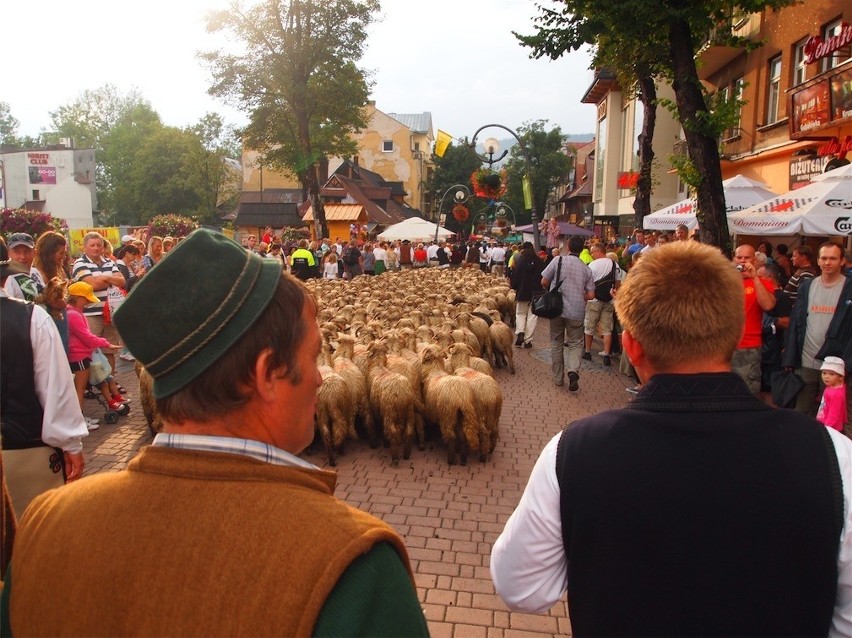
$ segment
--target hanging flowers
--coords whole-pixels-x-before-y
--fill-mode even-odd
[[[452,214],[454,218],[458,221],[463,223],[468,219],[469,215],[469,211],[465,205],[461,204],[456,204],[452,210]]]
[[[17,209],[5,208],[0,211],[0,233],[7,235],[18,232],[24,232],[29,234],[35,239],[45,231],[54,231],[64,234],[69,230],[65,219],[56,218],[47,212],[29,210],[22,208]]]
[[[158,236],[185,237],[197,228],[198,224],[192,218],[174,214],[162,214],[154,217],[149,221],[148,232],[149,236]]]
[[[471,176],[471,183],[473,187],[474,194],[478,197],[495,200],[501,198],[506,192],[506,175],[504,170],[499,172],[484,168],[478,168]]]
[[[500,228],[505,228],[507,225],[507,220],[503,218],[498,218],[496,221],[496,226]]]

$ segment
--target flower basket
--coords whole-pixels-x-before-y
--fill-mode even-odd
[[[469,210],[464,205],[460,204],[456,204],[452,210],[452,214],[455,219],[460,222],[465,222],[469,217]]]
[[[197,223],[189,217],[173,214],[164,214],[153,217],[150,221],[148,227],[148,237],[156,236],[163,237],[169,236],[175,238],[180,238],[185,237],[197,228]]]
[[[496,221],[496,226],[500,228],[504,228],[507,226],[507,222],[505,219],[499,218]]]
[[[473,172],[471,176],[471,182],[475,196],[482,198],[496,200],[502,198],[506,191],[506,178],[505,171],[496,172],[490,169],[480,168]]]
[[[67,235],[68,228],[66,220],[53,217],[50,213],[23,209],[16,209],[4,208],[0,213],[0,232],[5,236],[18,232],[28,233],[35,239],[46,231],[55,231]]]
[[[477,224],[476,229],[478,233],[483,234],[487,229],[487,224],[483,222],[484,223],[481,223]]]

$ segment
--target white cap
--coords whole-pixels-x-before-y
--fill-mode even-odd
[[[826,370],[834,372],[841,376],[845,376],[845,365],[842,358],[834,356],[829,356],[825,358],[820,370],[822,371]]]
[[[126,243],[134,241],[135,239],[136,238],[131,235],[127,234],[127,235],[122,236],[121,241],[122,243]]]

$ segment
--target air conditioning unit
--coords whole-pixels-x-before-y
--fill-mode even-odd
[[[70,149],[73,148],[73,138],[67,137],[62,137],[64,138],[59,138],[59,144],[66,147]]]

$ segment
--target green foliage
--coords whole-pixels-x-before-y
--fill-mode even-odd
[[[546,210],[548,196],[558,184],[566,178],[573,164],[574,157],[566,154],[564,144],[567,138],[558,126],[547,130],[547,120],[540,120],[526,123],[517,129],[518,134],[528,154],[532,171],[532,191],[534,208],[541,220]],[[524,206],[522,178],[527,169],[520,143],[511,148],[510,155],[505,165],[507,177],[507,194],[504,201],[514,210],[518,225],[530,222],[530,215]]]
[[[12,115],[8,103],[0,101],[0,144],[17,145],[18,141],[17,130],[20,122]]]
[[[682,181],[693,189],[697,189],[701,183],[702,179],[701,175],[690,158],[687,154],[673,154],[669,156],[669,161]]]
[[[357,149],[349,134],[366,126],[363,107],[370,93],[365,73],[356,66],[367,40],[366,30],[379,6],[378,0],[264,0],[249,8],[235,1],[229,9],[212,14],[208,21],[208,31],[228,34],[232,46],[241,48],[239,52],[214,51],[201,54],[212,72],[213,83],[209,91],[212,95],[224,98],[249,112],[250,122],[242,132],[246,145],[260,152],[262,164],[297,176],[306,187],[316,187],[316,168],[321,158],[353,155]]]

